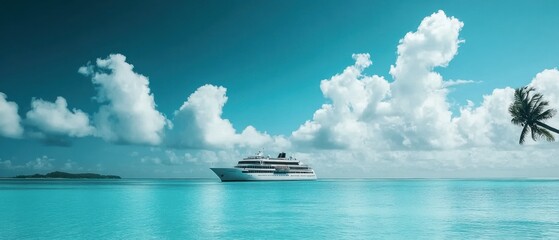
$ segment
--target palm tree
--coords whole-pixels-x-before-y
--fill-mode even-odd
[[[535,92],[535,88],[526,86],[515,90],[514,98],[514,102],[510,105],[508,110],[512,117],[511,121],[513,124],[523,126],[519,141],[520,145],[524,143],[526,134],[531,130],[531,136],[534,141],[540,138],[544,138],[548,141],[553,141],[555,140],[553,136],[549,131],[559,134],[559,130],[556,129],[542,122],[555,116],[556,110],[554,109],[545,109],[549,105],[548,101],[543,100],[543,95]],[[530,94],[534,92],[532,96]]]

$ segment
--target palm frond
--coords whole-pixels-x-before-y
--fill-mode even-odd
[[[551,142],[555,140],[555,139],[551,133],[547,130],[543,128],[539,127],[538,127],[534,129],[533,127],[532,132],[536,132],[536,135],[538,135],[538,138],[543,138],[547,141]]]
[[[540,137],[537,126],[530,126],[531,138],[535,141],[537,141]]]
[[[544,111],[545,111],[545,109],[549,104],[549,102],[545,101],[543,101],[541,97],[536,101],[535,101],[534,105],[531,105],[531,111],[533,115],[538,115]]]
[[[528,131],[528,125],[524,125],[520,136],[519,143],[519,144],[523,144],[525,141],[525,137]]]
[[[535,119],[538,121],[546,120],[551,118],[555,115],[557,111],[554,109],[548,109],[538,115]]]
[[[514,116],[511,120],[511,123],[516,124],[514,125],[524,126],[524,122],[521,118],[515,117]]]
[[[528,100],[527,103],[529,107],[530,105],[531,110],[535,110],[535,109],[539,104],[542,99],[543,96],[541,94],[537,93],[530,97],[528,94],[527,99]]]
[[[546,129],[542,129],[542,135],[544,135],[546,140],[546,141],[551,142],[555,141],[555,139],[553,135],[547,130]]]

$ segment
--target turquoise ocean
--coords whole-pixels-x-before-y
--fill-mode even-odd
[[[217,179],[133,179],[111,180],[29,180],[5,179],[0,181],[0,239],[559,239],[559,180],[445,180],[325,179],[307,182],[246,182],[222,183]]]

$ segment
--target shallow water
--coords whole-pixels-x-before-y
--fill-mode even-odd
[[[222,183],[215,179],[193,180],[130,179],[116,180],[24,180],[6,179],[0,181],[0,239],[286,239],[531,239],[559,239],[559,181],[555,180],[379,180],[361,179],[339,180],[335,179],[306,182],[246,182]]]

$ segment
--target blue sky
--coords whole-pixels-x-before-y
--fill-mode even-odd
[[[0,176],[64,169],[71,171],[98,171],[132,177],[211,177],[208,167],[214,165],[233,165],[236,159],[264,147],[274,154],[280,146],[304,158],[327,176],[340,177],[409,177],[471,176],[472,169],[481,176],[555,176],[551,170],[538,175],[540,167],[531,164],[506,168],[495,168],[493,162],[477,167],[468,156],[484,156],[483,152],[499,151],[518,158],[554,144],[534,144],[519,152],[510,152],[516,145],[499,143],[491,139],[484,141],[460,132],[462,140],[451,146],[439,146],[425,137],[414,138],[406,132],[379,133],[371,130],[364,144],[381,135],[401,143],[378,147],[340,145],[328,139],[345,139],[334,135],[337,124],[331,125],[334,130],[312,136],[314,142],[308,144],[293,134],[308,120],[327,130],[331,121],[314,119],[313,114],[325,104],[337,105],[335,98],[321,91],[321,81],[330,79],[356,63],[351,54],[368,53],[372,64],[359,71],[364,76],[378,75],[391,84],[396,78],[390,71],[400,55],[396,50],[407,32],[416,32],[424,19],[441,10],[449,20],[452,16],[464,24],[459,30],[457,53],[453,53],[445,67],[435,64],[432,68],[446,80],[467,80],[471,83],[448,87],[443,97],[451,116],[449,123],[462,117],[460,109],[468,106],[467,100],[473,101],[472,112],[483,104],[484,96],[492,96],[494,90],[531,84],[537,73],[558,67],[559,51],[557,25],[559,4],[555,1],[308,1],[176,1],[165,5],[155,2],[41,2],[23,1],[15,3],[4,3],[0,11],[0,53],[0,90],[9,102],[17,103],[23,134],[18,138],[0,137]],[[109,54],[123,54],[135,73],[149,78],[148,88],[157,106],[147,116],[160,115],[180,129],[181,125],[173,121],[175,113],[192,94],[200,89],[200,101],[210,105],[194,105],[182,118],[189,133],[202,129],[198,139],[192,134],[173,134],[166,123],[159,133],[181,139],[190,139],[187,144],[168,144],[166,138],[157,142],[128,141],[133,137],[112,138],[98,133],[101,128],[94,118],[99,111],[99,90],[108,86],[92,83],[94,72],[79,74],[78,69],[83,66],[97,67],[96,73],[111,71],[98,66],[95,59],[110,59]],[[67,135],[45,133],[38,122],[26,117],[33,98],[55,103],[57,96],[65,98],[69,110],[78,109],[89,119],[91,131]],[[219,122],[227,120],[238,134],[250,126],[271,139],[266,146],[238,142],[246,136],[211,134],[217,127],[188,124],[206,107],[220,106],[219,100],[213,105],[208,95],[228,98],[216,111],[222,111]],[[410,118],[395,112],[387,115],[378,114],[390,125],[389,117],[399,117],[406,127],[420,128],[425,119]],[[347,164],[324,156],[357,159],[353,167],[337,173],[336,168]],[[464,156],[464,162],[452,163],[453,167],[443,168],[454,155]],[[391,160],[395,155],[410,161],[400,165]],[[206,135],[216,136],[216,140],[198,144]],[[417,151],[429,155],[420,161],[414,161]],[[384,123],[369,119],[357,122],[372,125]],[[511,136],[516,140],[519,129],[512,127]],[[542,162],[553,155],[542,155]],[[198,89],[207,84],[215,88]],[[427,168],[417,162],[427,162]],[[494,125],[488,132],[497,131]]]

